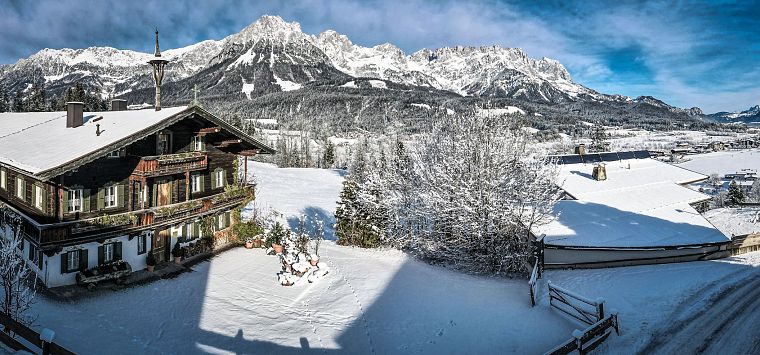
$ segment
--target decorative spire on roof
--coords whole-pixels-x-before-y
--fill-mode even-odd
[[[169,61],[162,58],[161,57],[158,38],[158,30],[156,27],[156,32],[155,57],[149,61],[153,69],[153,76],[155,84],[155,110],[157,111],[161,110],[161,105],[160,101],[161,93],[161,85],[164,75],[164,68]]]
[[[155,47],[154,56],[157,57],[161,57],[158,34],[159,34],[158,30],[156,27],[155,33],[156,39],[155,43]]]

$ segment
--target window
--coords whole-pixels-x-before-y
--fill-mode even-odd
[[[82,212],[82,200],[83,202],[82,193],[82,189],[68,190],[67,202],[68,200],[67,211],[69,213],[78,212]]]
[[[162,132],[157,134],[157,154],[160,155],[167,154],[171,153],[171,137],[170,133]]]
[[[80,255],[79,251],[72,251],[67,253],[68,259],[67,271],[71,271],[75,270],[79,267]]]
[[[192,239],[196,237],[195,232],[195,223],[187,223],[185,226],[185,231],[186,231],[185,235],[187,240],[188,240]]]
[[[217,170],[215,173],[215,187],[217,188],[224,187],[225,185],[225,171],[223,170]]]
[[[116,261],[121,260],[122,242],[112,242],[112,243],[108,243],[98,247],[98,264],[101,265],[109,263]]]
[[[205,140],[203,136],[194,136],[193,138],[193,142],[194,150],[197,151],[204,151],[205,149]]]
[[[42,268],[42,251],[38,248],[32,244],[30,243],[29,251],[28,256],[29,261],[33,262],[37,267],[37,268],[41,270]]]
[[[26,199],[26,193],[25,195],[26,189],[26,185],[24,179],[20,177],[17,177],[16,182],[16,196],[20,199],[25,201]]]
[[[137,244],[138,242],[137,251],[138,255],[143,254],[147,251],[147,235],[143,233],[144,234],[140,234],[137,238]]]
[[[35,185],[34,187],[35,193],[35,198],[34,203],[35,207],[41,210],[45,209],[44,208],[44,199],[45,201],[44,195],[44,191],[42,187],[40,186]]]
[[[198,193],[203,191],[203,176],[200,174],[193,174],[191,177],[191,181],[192,193]]]
[[[5,169],[0,169],[0,188],[4,190],[7,189],[7,174]]]
[[[117,205],[117,186],[115,185],[109,185],[111,186],[106,186],[105,190],[104,199],[104,206],[105,208],[109,208],[116,207]]]
[[[114,259],[114,243],[110,243],[108,244],[103,245],[103,263],[107,263],[113,261]]]
[[[86,269],[88,266],[87,257],[88,253],[86,249],[80,250],[74,250],[61,254],[61,272],[64,273],[74,272],[80,270]]]
[[[225,216],[223,213],[216,216],[218,230],[222,230],[222,229],[226,228],[225,221]]]

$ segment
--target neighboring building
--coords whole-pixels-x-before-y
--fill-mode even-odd
[[[536,238],[543,236],[545,267],[596,267],[693,260],[726,256],[726,250],[729,240],[693,207],[708,200],[708,196],[683,186],[709,177],[650,158],[646,151],[563,156],[559,157],[560,167],[558,182],[569,198],[559,201],[554,208],[557,219],[545,225],[535,227],[533,233]],[[606,180],[597,178],[600,166],[604,166]]]
[[[152,253],[159,262],[170,260],[170,250],[178,243],[187,246],[200,240],[202,235],[212,237],[203,241],[214,248],[227,243],[232,210],[253,197],[253,188],[244,174],[236,174],[238,157],[275,153],[273,149],[256,140],[196,105],[157,110],[126,110],[126,102],[116,100],[108,112],[82,112],[82,103],[67,103],[67,112],[0,113],[0,232],[21,234],[24,239],[22,251],[47,287],[75,284],[75,272],[117,260],[129,261],[133,270],[145,269],[147,253]]]

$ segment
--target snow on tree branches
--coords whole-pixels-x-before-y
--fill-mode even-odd
[[[387,153],[381,144],[377,157],[370,158],[366,149],[358,150],[355,159],[351,172],[345,183],[336,215],[338,241],[347,244],[371,246],[381,242],[405,249],[430,262],[444,264],[476,273],[502,273],[521,272],[529,253],[530,230],[533,226],[550,220],[554,203],[561,197],[561,190],[556,184],[557,165],[543,151],[533,147],[511,116],[450,116],[434,122],[432,131],[416,138],[410,150],[398,140]],[[384,160],[386,155],[390,156],[390,164]]]

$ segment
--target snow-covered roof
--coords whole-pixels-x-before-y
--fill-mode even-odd
[[[592,178],[593,164],[566,164],[560,166],[559,182],[563,189],[576,200],[561,200],[555,207],[558,218],[550,223],[536,228],[535,235],[546,234],[545,241],[550,244],[574,246],[627,247],[662,246],[696,244],[727,241],[726,237],[693,208],[690,204],[708,199],[706,195],[680,185],[708,178],[703,175],[652,159],[627,159],[606,163],[607,181],[598,181]]]
[[[49,171],[76,161],[82,160],[98,153],[108,154],[102,150],[141,133],[150,134],[153,129],[158,129],[167,123],[194,113],[200,113],[207,117],[213,116],[198,108],[174,107],[160,110],[137,110],[94,112],[84,112],[84,125],[74,128],[66,127],[67,112],[0,113],[0,163],[11,166],[44,179],[50,178]],[[236,129],[213,117],[215,122],[239,135],[245,136]],[[272,149],[262,144],[258,144],[266,151]],[[96,134],[96,125],[100,126],[100,135]]]
[[[727,236],[732,237],[760,233],[760,207],[745,207],[743,208],[721,208],[707,211],[704,214],[706,218]]]

